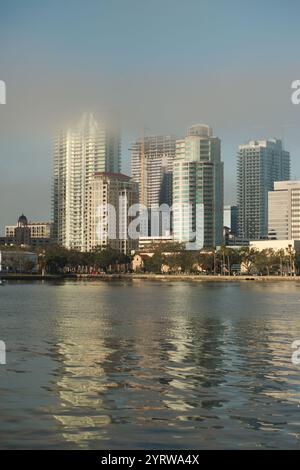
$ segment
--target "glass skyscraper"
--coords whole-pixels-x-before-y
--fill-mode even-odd
[[[269,140],[252,140],[245,144],[239,146],[239,150],[237,158],[237,190],[238,212],[238,233],[240,238],[250,240],[258,240],[268,237],[268,192],[274,190],[274,181],[282,181],[290,179],[290,154],[283,149],[281,140],[273,139]]]

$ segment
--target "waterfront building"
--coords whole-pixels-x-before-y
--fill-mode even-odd
[[[197,236],[191,249],[200,249],[204,247],[214,247],[223,242],[223,163],[221,159],[221,144],[220,139],[214,136],[211,128],[206,125],[195,125],[188,129],[187,136],[176,141],[176,157],[174,162],[173,183],[173,218],[174,240],[186,244],[188,249],[192,246],[188,244]]]
[[[279,240],[284,240],[293,239],[300,240],[300,181],[283,181],[274,183],[274,191],[269,192],[268,224],[269,238]]]
[[[273,190],[274,181],[290,180],[290,153],[284,150],[281,140],[273,139],[268,140],[252,140],[245,144],[239,146],[237,158],[237,189],[238,211],[238,232],[240,238],[252,240],[266,238],[268,235],[268,192]]]
[[[250,241],[250,248],[253,248],[259,251],[262,251],[267,249],[271,249],[275,251],[283,250],[286,252],[290,252],[295,253],[300,251],[300,240],[295,240],[289,239],[291,240],[258,240]]]
[[[128,214],[128,208],[139,202],[138,184],[129,177],[120,173],[96,173],[91,179],[89,184],[87,204],[87,221],[84,251],[90,251],[98,247],[103,249],[110,247],[126,254],[137,248],[138,240],[130,238],[128,234],[128,228],[130,223],[133,218]],[[113,215],[110,211],[112,207],[114,211]]]
[[[137,253],[132,257],[131,265],[131,269],[135,272],[138,272],[143,270],[144,266],[144,257]]]
[[[38,258],[37,254],[29,252],[22,251],[0,250],[0,273],[25,273],[29,272],[32,273],[37,273],[38,262]]]
[[[87,243],[85,237],[88,230],[87,223],[87,202],[89,185],[94,174],[98,172],[120,172],[121,161],[120,156],[120,138],[118,133],[108,127],[106,123],[97,121],[92,114],[85,114],[78,125],[60,133],[55,140],[54,155],[53,205],[54,238],[58,244],[70,249],[83,250]]]

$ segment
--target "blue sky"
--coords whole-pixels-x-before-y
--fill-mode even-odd
[[[13,0],[0,6],[0,79],[5,80],[7,87],[7,104],[0,106],[0,227],[13,222],[23,210],[29,218],[49,219],[51,214],[50,196],[52,153],[52,139],[56,128],[88,109],[100,115],[110,114],[117,118],[123,130],[123,170],[129,172],[129,142],[141,133],[144,127],[151,133],[174,133],[181,137],[189,125],[198,122],[208,122],[222,140],[223,158],[225,165],[225,188],[226,202],[235,202],[235,165],[237,145],[248,139],[273,136],[284,137],[286,147],[292,154],[292,175],[300,177],[299,147],[300,109],[290,103],[290,82],[300,78],[298,45],[300,37],[298,24],[300,4],[297,0],[282,1],[188,0],[139,0],[70,0],[45,2],[29,0]]]

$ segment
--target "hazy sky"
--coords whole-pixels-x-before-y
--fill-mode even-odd
[[[144,127],[147,134],[172,133],[182,137],[189,125],[196,123],[208,123],[222,140],[222,152],[225,165],[225,202],[235,202],[236,153],[238,145],[250,138],[281,137],[292,156],[292,177],[300,177],[300,108],[291,104],[291,81],[300,78],[299,48],[300,40],[299,18],[300,4],[299,0],[225,0],[50,0],[12,0],[0,3],[0,80],[5,80],[7,88],[7,105],[0,105],[0,231],[5,224],[14,223],[22,211],[31,219],[49,219],[51,215],[51,186],[52,140],[56,129],[70,119],[79,119],[83,111],[94,111],[98,116],[110,114],[120,122],[123,132],[123,172],[130,172],[130,141],[141,134]]]

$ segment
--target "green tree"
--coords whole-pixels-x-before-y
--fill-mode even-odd
[[[183,250],[178,254],[177,259],[178,264],[180,267],[182,272],[188,273],[192,271],[193,270],[193,266],[197,263],[197,257],[194,251],[187,250]]]
[[[57,246],[53,246],[46,251],[44,258],[44,264],[47,271],[47,272],[52,273],[52,274],[61,272],[65,267],[67,265],[68,259],[68,250],[65,249]]]
[[[248,247],[250,246],[244,246],[246,247],[242,247],[239,251],[241,262],[246,270],[247,274],[251,274],[251,273],[253,269],[257,252],[258,251],[253,248]]]
[[[298,276],[300,273],[300,252],[296,252],[295,257],[294,264],[295,262],[295,271]]]
[[[204,271],[209,273],[212,274],[214,267],[214,254],[211,252],[204,251],[200,251],[198,254],[197,259],[198,263],[202,268]]]
[[[144,262],[144,270],[147,272],[157,273],[161,273],[161,267],[165,262],[165,258],[162,254],[160,250],[159,250],[155,252],[153,256],[149,256],[145,257]]]
[[[113,270],[114,267],[118,264],[121,257],[121,253],[111,248],[107,248],[107,249],[100,250],[95,252],[94,255],[94,263],[97,269],[100,269],[106,272],[110,269]]]

